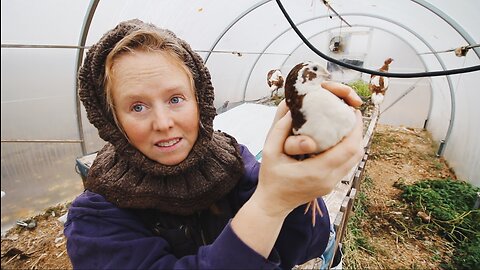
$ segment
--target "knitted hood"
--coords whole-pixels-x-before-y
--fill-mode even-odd
[[[178,38],[170,31],[135,19],[123,22],[108,32],[95,44],[88,51],[83,65],[79,71],[78,81],[80,98],[87,112],[88,119],[98,130],[100,137],[108,143],[98,154],[86,180],[85,187],[104,196],[110,201],[121,207],[136,208],[154,208],[173,213],[187,214],[198,208],[206,207],[231,190],[241,176],[243,168],[236,141],[226,134],[213,131],[213,120],[217,112],[213,106],[214,92],[210,75],[200,56],[194,52],[186,42]],[[156,31],[181,45],[183,60],[193,75],[200,115],[200,125],[198,138],[187,158],[175,166],[161,164],[146,157],[131,144],[117,125],[107,102],[105,91],[105,63],[108,54],[120,40],[132,32],[145,28]]]

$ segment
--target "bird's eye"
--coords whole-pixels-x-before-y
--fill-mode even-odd
[[[313,68],[313,71],[317,71],[318,69],[317,65],[316,67],[315,65]]]

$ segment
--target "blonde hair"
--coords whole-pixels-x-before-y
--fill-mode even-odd
[[[170,32],[164,30],[152,29],[140,29],[129,34],[119,41],[107,56],[105,66],[105,72],[104,83],[106,99],[108,106],[108,108],[111,112],[118,127],[124,132],[117,119],[112,93],[113,81],[115,79],[113,68],[116,59],[127,53],[133,53],[136,51],[165,53],[167,57],[171,58],[173,62],[184,70],[189,79],[191,88],[196,96],[195,85],[191,69],[187,66],[183,60],[183,55],[186,51],[176,40]]]

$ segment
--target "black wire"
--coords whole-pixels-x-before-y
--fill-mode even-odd
[[[283,14],[291,26],[292,28],[305,44],[305,45],[318,55],[326,60],[327,60],[341,66],[358,71],[374,75],[390,77],[403,78],[431,77],[464,73],[478,71],[480,70],[480,65],[473,66],[464,68],[454,69],[441,71],[437,71],[414,73],[390,73],[367,69],[363,68],[353,65],[345,63],[336,59],[330,57],[324,54],[312,45],[305,37],[296,26],[284,8],[280,0],[276,0],[277,3]]]

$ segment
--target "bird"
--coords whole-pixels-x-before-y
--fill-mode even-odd
[[[280,70],[278,69],[273,69],[269,71],[267,75],[267,83],[269,87],[271,92],[271,96],[269,97],[273,97],[274,93],[274,91],[277,96],[278,94],[278,90],[284,86],[284,78]]]
[[[332,147],[338,143],[349,133],[353,130],[356,120],[355,111],[341,99],[331,92],[321,87],[322,82],[331,79],[331,75],[323,66],[316,62],[310,61],[306,61],[300,63],[293,67],[287,76],[285,83],[285,96],[286,104],[291,113],[292,119],[292,133],[295,135],[307,135],[315,141],[317,147],[313,154],[320,153]],[[307,204],[305,214],[312,207],[312,223],[315,227],[315,222],[316,210],[322,217],[323,215],[316,199]]]
[[[387,90],[389,86],[389,78],[384,76],[375,75],[371,74],[369,84],[369,89],[372,94],[371,96],[371,100],[375,107],[378,107],[383,101]],[[384,72],[388,72],[389,68],[389,66],[392,62],[393,60],[392,58],[388,58],[384,61],[384,65],[379,69],[379,71]]]

